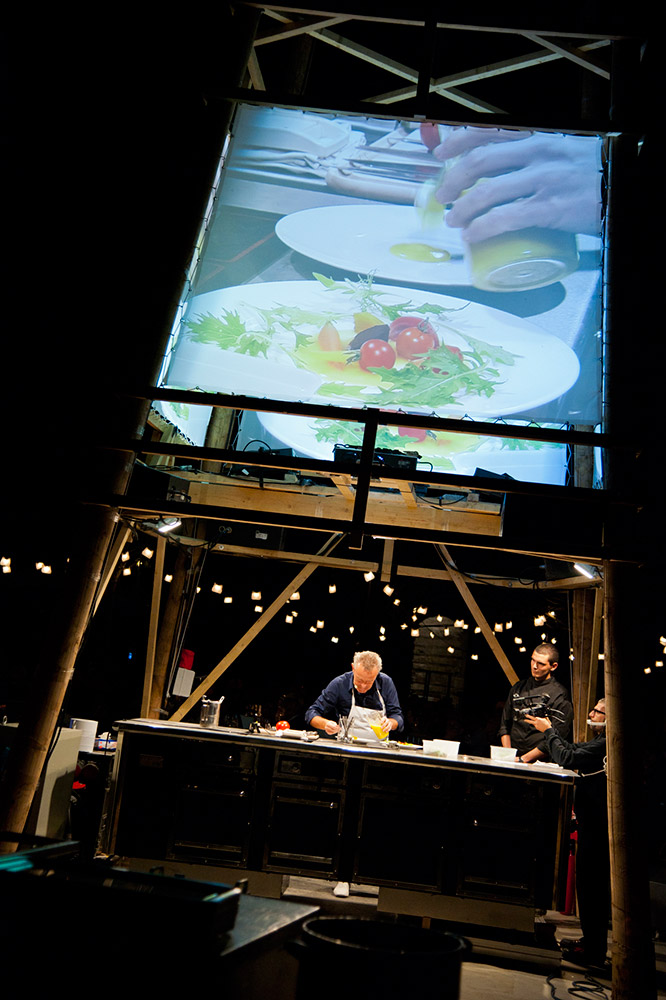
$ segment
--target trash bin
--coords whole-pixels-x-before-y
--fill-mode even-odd
[[[322,916],[309,919],[303,925],[300,938],[290,943],[289,950],[300,960],[296,1000],[310,1000],[314,995],[320,1000],[340,1000],[341,996],[377,996],[389,1000],[427,995],[430,1000],[459,1000],[461,963],[471,948],[470,942],[458,935],[365,918]]]

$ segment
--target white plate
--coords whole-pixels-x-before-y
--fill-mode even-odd
[[[306,399],[342,406],[382,405],[384,409],[449,416],[498,417],[540,406],[567,391],[579,376],[579,362],[574,352],[558,338],[544,332],[528,321],[489,307],[429,291],[374,284],[373,291],[384,305],[401,306],[404,315],[425,304],[458,311],[431,318],[444,344],[470,350],[466,335],[514,354],[514,365],[492,364],[499,371],[489,396],[461,390],[454,398],[439,405],[417,388],[413,394],[397,394],[390,400],[378,398],[379,377],[359,370],[358,366],[340,364],[337,369],[330,368],[326,376],[307,367],[312,357],[296,357],[294,332],[275,324],[267,343],[267,357],[247,355],[213,343],[195,343],[184,324],[172,357],[164,385],[299,401]],[[261,310],[273,310],[278,306],[295,307],[317,320],[299,319],[297,332],[316,339],[322,316],[333,317],[345,344],[353,337],[353,314],[364,307],[343,288],[326,289],[319,281],[285,281],[236,286],[195,296],[188,305],[185,320],[196,320],[209,314],[220,318],[225,312],[239,316],[249,332],[262,330]],[[337,384],[341,390],[334,395],[322,391],[326,382]],[[399,360],[396,369],[405,364]]]
[[[306,256],[341,269],[361,274],[371,273],[381,278],[414,284],[433,286],[471,285],[467,267],[462,257],[464,246],[459,230],[441,224],[435,227],[423,227],[416,209],[410,206],[378,205],[332,206],[305,210],[285,216],[276,224],[276,234],[288,246]],[[400,258],[390,248],[401,244],[423,244],[437,250],[445,250],[454,257],[448,261],[423,262]]]

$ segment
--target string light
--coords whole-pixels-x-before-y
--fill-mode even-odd
[[[463,630],[467,630],[469,627],[470,626],[466,623],[462,623],[464,624],[462,626]]]
[[[474,630],[474,633],[477,634],[481,633],[481,628],[480,626],[476,626]]]
[[[394,599],[393,603],[394,603],[395,606],[399,606],[400,604],[400,599]]]
[[[354,630],[354,626],[349,626],[349,630],[350,634],[353,634]]]
[[[127,568],[123,569],[122,574],[123,576],[127,576],[131,575],[131,568],[129,567],[125,567]]]
[[[450,654],[453,654],[455,651],[454,647],[449,646],[447,649]]]
[[[328,588],[329,594],[333,594],[336,593],[337,588],[335,584],[331,584]]]
[[[4,567],[5,566],[11,565],[11,558],[9,557],[0,557],[0,566]]]
[[[522,646],[521,646],[519,650],[519,652],[524,653],[526,652],[526,647]]]
[[[438,615],[437,614],[436,619],[440,624],[443,620],[443,619],[442,615]]]
[[[512,627],[512,621],[509,621],[505,623],[505,628],[506,630],[510,630]]]
[[[540,635],[542,641],[546,640],[546,633],[541,633],[541,637]]]
[[[201,587],[197,587],[196,590],[196,594],[199,594],[201,591]]]
[[[433,639],[435,638],[435,634],[431,631],[429,633],[430,638]]]
[[[289,614],[285,616],[285,622],[290,624],[293,623],[293,615]]]
[[[338,637],[334,636],[331,637],[331,642],[337,644],[339,641]]]
[[[426,608],[428,607],[419,606],[417,610],[418,614],[424,615],[427,614],[428,609]]]
[[[649,674],[651,673],[651,669],[649,666],[644,668],[644,672],[645,674]]]
[[[454,621],[454,627],[463,627],[464,623],[464,620],[460,619],[458,619]]]
[[[263,607],[264,606],[256,604],[258,605],[255,605],[254,610],[256,613],[260,613],[263,612]]]
[[[448,637],[450,635],[450,631],[449,627],[445,627],[443,633],[445,637]]]
[[[172,574],[166,574],[164,577],[164,582],[168,583],[172,583],[173,578]]]
[[[309,630],[310,630],[310,632],[316,633],[317,631],[317,630],[316,626],[311,626]]]
[[[296,590],[291,596],[290,600],[295,601],[300,600],[300,592]]]
[[[379,637],[379,641],[381,642],[385,641],[386,637],[385,635],[380,635]]]
[[[412,617],[412,621],[417,621],[417,617],[419,617],[415,614],[413,614]]]
[[[554,611],[550,611],[547,613],[549,617],[554,618],[556,617],[556,613]]]
[[[251,595],[251,599],[254,601],[260,601],[262,596],[261,591],[252,591]]]
[[[291,612],[294,618],[298,616],[298,612],[297,611],[293,611]]]
[[[413,629],[412,628],[410,633],[412,637],[417,637],[420,635],[420,631],[417,627]]]
[[[663,662],[664,661],[659,660],[655,661],[655,667],[663,667]]]
[[[569,659],[570,661],[574,661],[575,659],[575,657],[573,653],[570,653],[569,655]]]
[[[2,566],[2,570],[3,574],[8,574],[12,572],[12,568],[10,564],[3,564]]]
[[[599,653],[598,655],[598,659],[599,661],[603,661],[605,658],[605,654],[603,653]]]
[[[154,550],[150,549],[147,545],[142,551],[142,554],[145,558],[150,559],[152,558],[154,554]]]
[[[37,571],[41,571],[42,567],[44,566],[44,562],[38,562],[35,564],[35,568]],[[4,562],[2,565],[6,565]]]
[[[503,632],[503,625],[500,623],[495,623],[494,627],[494,631],[497,632]]]
[[[366,582],[371,582],[375,577],[374,573],[372,571],[368,571],[363,574]]]
[[[380,634],[383,635],[385,634],[385,628],[384,626],[380,626]]]
[[[539,627],[544,625],[546,620],[545,615],[539,615],[541,616],[536,616],[534,619],[534,625],[535,627]]]
[[[394,592],[394,588],[393,588],[388,584],[387,583],[383,589],[383,591],[387,596],[391,597]]]
[[[406,623],[402,623],[400,626],[401,629],[404,630],[408,628],[408,626]]]
[[[227,596],[223,598],[225,604],[230,604],[233,602],[233,598],[231,596]]]
[[[323,629],[324,627],[324,621],[322,620],[317,620],[317,624],[316,625],[317,629]]]
[[[214,583],[211,588],[213,593],[221,594],[223,590],[223,585],[216,583]]]
[[[518,637],[514,637],[514,643],[518,645],[521,645],[522,643],[522,639]]]
[[[478,658],[478,654],[472,654],[471,657],[472,660],[477,661],[479,657]]]
[[[130,552],[126,551],[122,553],[121,560],[123,562],[127,562],[130,558]],[[38,565],[37,568],[41,568],[41,565]]]

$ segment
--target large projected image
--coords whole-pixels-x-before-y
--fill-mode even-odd
[[[600,391],[601,138],[401,122],[242,106],[236,116],[231,144],[199,262],[186,297],[162,382],[165,386],[349,407],[369,406],[405,413],[547,425],[598,424]],[[498,439],[483,467],[503,473],[508,450],[512,451],[511,476],[546,482],[563,482],[566,449],[527,445],[510,449]],[[330,457],[339,421],[322,433],[321,421],[275,415],[260,418],[270,439],[314,458]],[[480,441],[446,436],[424,461],[431,467],[466,472]],[[432,437],[408,444],[421,452],[436,438]],[[196,436],[184,417],[178,424],[191,440]]]

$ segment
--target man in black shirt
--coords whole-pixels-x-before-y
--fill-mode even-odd
[[[499,730],[502,746],[515,748],[518,759],[525,763],[531,763],[539,759],[548,759],[547,744],[541,733],[525,720],[527,714],[542,717],[547,714],[556,732],[567,740],[570,736],[573,716],[573,710],[567,690],[552,677],[558,666],[558,651],[552,643],[542,643],[535,648],[531,658],[531,677],[515,684],[511,689],[503,710],[501,724]]]

